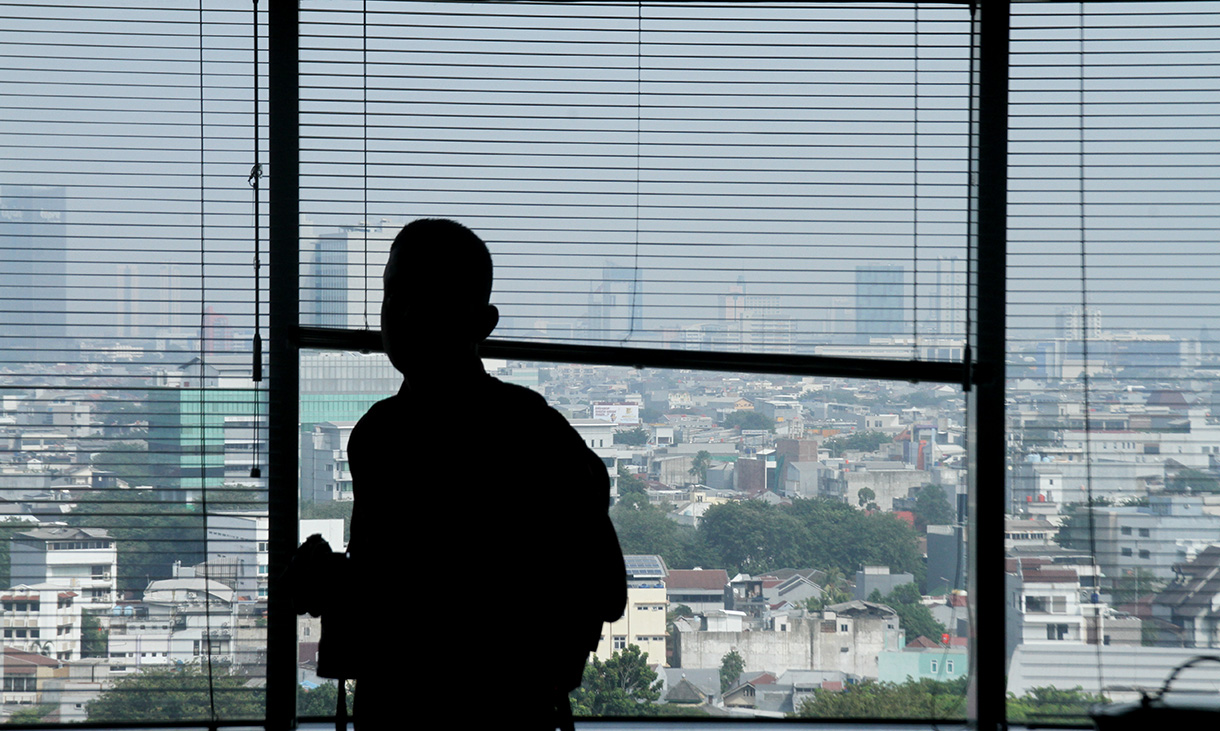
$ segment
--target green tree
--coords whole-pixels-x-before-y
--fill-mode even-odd
[[[626,649],[614,653],[610,659],[604,662],[594,656],[586,665],[581,686],[572,691],[570,697],[574,716],[630,716],[655,715],[656,710],[653,705],[659,698],[662,684],[655,671],[650,668],[647,662],[648,655],[635,645],[629,645]]]
[[[711,454],[705,450],[701,450],[696,453],[692,460],[692,466],[689,471],[689,475],[696,478],[696,482],[700,484],[706,483],[708,470],[712,462]]]
[[[619,464],[617,469],[618,475],[618,493],[620,497],[631,494],[646,495],[646,484],[642,478],[628,471],[625,465]]]
[[[1090,505],[1098,507],[1104,507],[1112,505],[1112,501],[1103,497],[1093,499],[1091,503],[1071,503],[1064,506],[1062,512],[1065,516],[1054,539],[1063,547],[1078,550],[1089,550],[1089,529]]]
[[[147,442],[131,440],[112,443],[107,447],[93,454],[91,465],[96,469],[110,472],[131,486],[158,486],[157,461],[164,462],[164,455],[149,454]]]
[[[1034,724],[1041,726],[1069,724],[1081,725],[1089,722],[1088,713],[1090,706],[1109,702],[1105,696],[1086,692],[1079,686],[1066,690],[1061,690],[1052,686],[1034,687],[1019,697],[1009,693],[1007,704],[1007,716],[1010,723],[1019,725]]]
[[[631,446],[640,446],[646,444],[650,435],[648,431],[641,427],[637,427],[632,430],[617,432],[613,435],[613,443],[620,444]]]
[[[30,530],[38,526],[39,523],[16,520],[0,522],[0,580],[4,587],[12,586],[10,549],[12,537],[18,533]]]
[[[328,682],[311,689],[298,688],[297,701],[297,713],[301,716],[310,716],[333,717],[336,713],[338,702],[338,684]],[[354,681],[347,681],[346,705],[349,716],[353,714],[354,686]]]
[[[46,704],[30,707],[22,708],[13,712],[5,721],[6,724],[14,725],[19,724],[31,724],[46,723],[45,718],[58,708],[52,704]]]
[[[872,502],[875,501],[876,497],[875,491],[867,487],[862,487],[857,492],[857,498],[858,506],[863,507]]]
[[[945,525],[952,524],[955,519],[955,512],[943,487],[935,484],[927,484],[922,486],[917,494],[914,512],[916,527],[922,532],[926,532],[927,525]]]
[[[118,680],[86,705],[88,722],[120,723],[124,722],[209,720],[215,717],[230,719],[261,719],[264,715],[264,689],[246,686],[249,679],[214,673],[211,692],[206,671],[197,666],[186,665],[161,669],[148,669]],[[216,703],[214,709],[210,701],[213,697]]]
[[[73,527],[106,529],[116,541],[118,564],[118,591],[143,591],[150,580],[169,578],[174,561],[179,560],[185,565],[193,565],[204,560],[204,531],[202,515],[197,505],[149,502],[145,491],[121,490],[90,491],[79,498],[75,508],[64,520]]]
[[[938,641],[946,631],[944,625],[934,619],[928,607],[922,604],[919,592],[914,584],[904,584],[896,588],[883,598],[882,603],[892,608],[899,616],[900,626],[905,630],[908,643],[921,636]]]
[[[350,524],[354,501],[328,501],[326,502],[302,502],[299,509],[300,519],[335,519],[340,518],[344,520],[344,533],[345,541],[350,539]],[[341,547],[331,546],[336,551]],[[301,536],[302,540],[307,536]]]
[[[776,506],[757,501],[714,505],[706,511],[697,530],[695,546],[701,563],[725,568],[731,575],[739,571],[754,574],[785,567],[813,567],[838,570],[844,575],[853,574],[862,565],[887,565],[897,572],[911,572],[921,584],[926,571],[917,533],[910,525],[888,513],[865,513],[844,502],[826,499],[798,500],[789,505]]]
[[[724,426],[728,428],[743,430],[766,430],[774,432],[775,424],[773,420],[756,411],[745,410],[733,412],[725,417]]]
[[[807,565],[805,559],[808,555],[806,531],[797,518],[781,508],[757,501],[713,505],[705,512],[697,530],[712,565],[723,567],[732,575],[739,572],[755,574],[781,567]]]
[[[822,593],[820,597],[812,597],[806,600],[806,609],[811,612],[821,612],[827,607],[851,600],[853,596],[845,577],[839,569],[832,568],[825,572],[822,582]]]
[[[82,658],[108,658],[108,642],[109,632],[102,628],[100,620],[95,612],[83,611],[81,621],[82,638],[81,651]]]
[[[967,677],[950,681],[914,680],[899,684],[887,682],[866,681],[846,686],[842,691],[833,691],[817,688],[802,702],[795,715],[804,718],[875,718],[937,720],[962,720],[965,716]]]
[[[733,649],[722,657],[722,662],[720,668],[720,685],[722,694],[733,688],[745,667],[744,660],[737,650]]]
[[[650,504],[644,495],[637,493],[631,493],[621,498],[610,512],[611,521],[614,525],[624,555],[660,555],[669,566],[677,568],[690,565],[689,547],[694,539],[692,528],[680,526],[668,517],[664,511]]]
[[[893,441],[891,437],[881,432],[869,431],[860,432],[843,437],[833,437],[825,442],[821,447],[828,450],[832,457],[841,457],[845,451],[874,452],[882,445]]]

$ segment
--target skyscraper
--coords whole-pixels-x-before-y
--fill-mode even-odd
[[[904,318],[904,287],[905,269],[903,265],[890,264],[886,265],[864,265],[856,267],[855,291],[856,335],[859,342],[866,343],[873,337],[886,337],[900,335],[909,330],[909,325]]]
[[[62,362],[70,357],[71,349],[67,347],[67,250],[65,212],[65,189],[61,187],[5,185],[0,188],[0,365],[11,365],[35,362]]]
[[[319,235],[313,241],[313,251],[303,256],[305,272],[301,294],[302,324],[321,327],[361,329],[365,327],[367,314],[369,328],[377,328],[381,294],[381,276],[397,229],[388,229],[384,218],[377,226],[365,224],[343,228],[336,232]]]
[[[929,305],[933,311],[930,326],[920,329],[941,336],[964,337],[964,320],[966,304],[966,273],[962,262],[956,257],[947,257],[943,256],[936,259],[935,282],[933,300]]]
[[[643,331],[642,274],[635,268],[619,266],[607,261],[603,267],[601,283],[593,287],[589,293],[587,319],[590,336],[596,339],[615,339],[625,337],[630,333],[639,334]]]

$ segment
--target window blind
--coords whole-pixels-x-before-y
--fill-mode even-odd
[[[372,333],[379,327],[380,276],[390,242],[402,224],[419,216],[452,216],[487,238],[497,265],[495,301],[504,316],[495,336],[511,342],[641,348],[962,362],[966,317],[971,28],[968,7],[948,4],[572,3],[515,4],[314,2],[301,6],[301,318],[307,345],[323,330]],[[691,449],[653,457],[657,438],[714,442],[719,475],[757,473],[758,502],[734,499],[726,533],[739,518],[768,545],[756,558],[723,550],[724,534],[710,540],[703,566],[757,573],[734,586],[739,601],[788,566],[831,568],[832,551],[851,576],[816,606],[851,602],[850,578],[863,588],[862,600],[905,580],[920,604],[916,585],[938,595],[938,619],[921,625],[888,609],[853,607],[878,643],[846,639],[854,621],[813,614],[793,623],[792,656],[805,656],[821,700],[807,715],[824,716],[848,695],[833,690],[867,679],[903,683],[913,659],[917,675],[946,683],[901,702],[840,711],[851,717],[961,718],[968,672],[965,605],[946,595],[966,586],[961,527],[952,508],[964,483],[961,393],[951,388],[913,388],[903,384],[706,372],[694,374],[512,359],[487,364],[496,376],[537,389],[579,426],[610,469],[616,497],[638,470],[679,490],[691,481]],[[352,425],[378,396],[395,390],[394,373],[380,355],[304,351],[301,366],[301,513],[310,518],[347,517],[352,496],[345,449]],[[601,662],[635,644],[651,659],[691,668],[715,667],[724,652],[665,635],[664,622],[635,628],[607,625],[596,655]],[[917,530],[889,513],[913,510],[923,480],[943,484],[946,494],[927,569],[909,561]],[[634,452],[617,445],[616,425],[587,418],[620,391],[667,417],[640,417],[651,446]],[[692,571],[691,553],[634,535],[626,551]],[[758,417],[776,429],[738,430],[722,423],[740,393],[759,399]],[[783,611],[764,608],[754,595],[750,627],[787,632]],[[769,510],[760,522],[744,518],[778,495],[803,501],[803,508]],[[893,427],[882,454],[846,434]],[[315,653],[318,628],[305,621],[297,633],[302,658]],[[863,551],[844,526],[854,519],[883,547]],[[614,716],[589,691],[575,698],[580,712]],[[819,477],[817,444],[835,437],[836,456]],[[822,498],[849,513],[839,522],[809,507]],[[706,540],[693,512],[677,543]],[[900,489],[871,489],[888,467],[899,472]],[[655,595],[628,613],[663,608]],[[675,524],[655,508],[643,519]],[[922,651],[904,654],[905,641],[923,642]],[[865,581],[854,573],[866,563],[874,570]],[[777,435],[789,451],[777,459]],[[301,706],[317,710],[309,690]]]
[[[247,3],[0,3],[0,265],[0,575],[5,656],[4,715],[8,720],[40,723],[261,720],[266,583],[265,382],[253,382],[252,344],[257,326],[255,254],[259,215],[248,177],[257,157],[255,40],[264,26]],[[23,683],[8,682],[17,665],[39,669]]]
[[[940,4],[724,3],[601,3],[519,4],[306,2],[301,13],[302,323],[308,326],[376,330],[380,271],[390,240],[404,221],[423,216],[453,217],[470,225],[488,241],[497,265],[495,300],[504,317],[495,337],[513,341],[761,353],[961,361],[965,318],[970,14],[965,6]]]
[[[1201,615],[1204,598],[1189,581],[1213,555],[1220,519],[1213,514],[1220,443],[1214,407],[1217,344],[1213,327],[1220,310],[1215,284],[1220,258],[1217,249],[1217,62],[1220,58],[1220,4],[1198,3],[1014,4],[1011,60],[1008,327],[1010,558],[1008,564],[1009,691],[1019,697],[1036,687],[1055,686],[1061,695],[1010,705],[1010,720],[1063,722],[1081,718],[1096,696],[1119,702],[1160,685],[1172,667],[1216,642]],[[1184,686],[1215,692],[1214,682],[1196,676]]]

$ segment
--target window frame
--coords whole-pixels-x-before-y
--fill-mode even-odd
[[[969,206],[967,307],[969,311],[963,362],[949,363],[796,355],[768,355],[530,343],[488,339],[481,352],[484,356],[507,359],[941,383],[961,385],[967,397],[968,502],[973,539],[968,547],[969,600],[976,641],[969,646],[973,719],[981,727],[1005,727],[1005,597],[1004,572],[976,570],[979,566],[1003,567],[1005,506],[1002,490],[980,491],[978,485],[1002,485],[1006,477],[1004,402],[1006,342],[1006,255],[1008,68],[1010,2],[970,3],[972,16],[972,83],[970,171],[973,182]],[[279,585],[297,544],[297,423],[299,419],[299,353],[303,348],[380,352],[379,333],[300,326],[299,178],[299,13],[295,0],[270,0],[268,14],[268,106],[270,182],[269,189],[269,344],[268,443],[270,592],[268,598],[267,729],[291,729],[296,723],[296,617]]]

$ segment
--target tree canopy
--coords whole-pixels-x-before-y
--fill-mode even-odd
[[[739,677],[744,670],[745,666],[744,660],[735,648],[723,656],[719,672],[721,693],[724,693],[733,688]]]
[[[920,594],[915,584],[905,584],[897,587],[883,597],[877,589],[868,599],[889,606],[899,615],[900,626],[905,630],[906,640],[910,642],[920,636],[939,641],[946,628],[932,616],[930,609],[922,603]]]
[[[815,687],[809,696],[802,702],[795,715],[804,718],[878,718],[901,719],[960,720],[965,718],[967,677],[950,681],[914,680],[903,683],[869,681],[848,685],[838,692]]]
[[[207,674],[197,666],[187,665],[156,669],[148,669],[118,680],[86,705],[88,722],[124,722],[209,720],[215,717],[238,720],[261,719],[264,715],[264,691],[260,688],[246,686],[247,678],[217,674],[213,677],[211,694]],[[211,698],[215,698],[215,709],[211,705]]]
[[[845,451],[875,452],[882,444],[893,442],[891,437],[883,433],[874,431],[867,431],[844,436],[833,437],[825,442],[821,447],[829,451],[832,457],[841,457]]]
[[[625,649],[615,653],[605,662],[593,656],[586,665],[581,686],[572,691],[570,697],[574,716],[628,716],[655,715],[657,710],[652,704],[659,700],[662,683],[655,671],[650,668],[647,661],[648,655],[635,645],[630,645]]]
[[[774,432],[775,426],[774,421],[759,412],[748,410],[742,410],[727,414],[723,424],[728,428],[744,430],[766,430]]]
[[[150,580],[170,578],[172,563],[180,559],[185,566],[204,561],[204,527],[202,513],[193,505],[149,502],[144,491],[120,490],[100,490],[87,493],[78,499],[76,507],[65,519],[68,524],[76,527],[106,529],[116,540],[118,571],[118,591],[143,591]]]
[[[338,689],[337,684],[325,683],[315,688],[309,689],[299,688],[297,696],[297,713],[301,716],[317,716],[330,717],[336,714],[338,699]],[[354,690],[350,685],[352,681],[348,681],[349,685],[345,701],[349,717],[353,712]]]
[[[955,522],[956,515],[949,497],[942,486],[934,484],[927,484],[922,486],[917,494],[914,510],[916,525],[920,531],[926,531],[927,525],[948,525]]]
[[[641,427],[637,427],[631,430],[616,432],[613,436],[613,443],[620,444],[631,446],[640,446],[646,444],[650,436],[648,431]]]
[[[699,450],[692,459],[692,466],[689,471],[690,475],[695,478],[697,482],[701,484],[706,483],[708,470],[712,463],[712,456],[707,450]]]
[[[660,555],[668,566],[677,568],[691,566],[696,559],[694,555],[696,538],[694,530],[687,526],[680,526],[668,517],[665,511],[650,504],[642,493],[629,493],[622,496],[610,513],[611,520],[615,527],[624,555]]]
[[[879,718],[952,721],[964,719],[968,678],[964,676],[956,680],[942,681],[922,679],[898,683],[870,681],[846,686],[841,692],[815,688],[797,710],[795,716],[805,718]],[[1103,696],[1086,692],[1079,688],[1062,690],[1051,687],[1038,687],[1020,696],[1009,694],[1007,705],[1008,722],[1018,725],[1054,725],[1087,723],[1089,705],[1108,702]]]
[[[618,493],[620,497],[632,494],[646,495],[646,485],[643,479],[629,471],[623,464],[619,464],[617,469],[618,479]]]
[[[706,564],[723,567],[731,575],[739,571],[754,574],[785,567],[814,567],[825,570],[836,569],[843,575],[852,575],[863,565],[887,565],[897,572],[911,572],[920,583],[925,572],[917,534],[911,526],[888,513],[867,514],[846,503],[828,499],[795,499],[791,505],[776,505],[755,501],[714,505],[705,512],[698,528],[699,546]]]
[[[1013,724],[1037,724],[1042,726],[1068,724],[1087,724],[1090,706],[1109,702],[1104,696],[1083,691],[1080,686],[1064,690],[1049,686],[1033,688],[1021,696],[1008,695],[1007,712],[1009,722]]]

